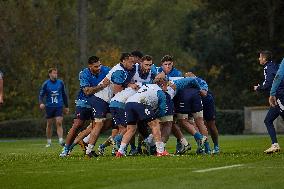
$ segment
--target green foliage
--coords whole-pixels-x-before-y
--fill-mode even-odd
[[[216,124],[220,135],[221,134],[232,134],[236,135],[238,134],[242,134],[244,129],[244,112],[241,110],[220,110],[216,112]]]
[[[102,57],[103,65],[112,66],[119,62],[120,51],[140,50],[154,57],[154,63],[159,65],[161,57],[166,54],[172,54],[175,58],[175,65],[184,72],[193,71],[208,82],[211,91],[215,94],[217,108],[222,109],[241,109],[244,105],[251,106],[267,104],[267,99],[254,93],[251,87],[263,81],[263,71],[257,60],[258,50],[263,49],[273,50],[277,61],[283,56],[284,42],[283,30],[284,4],[282,0],[268,1],[232,1],[218,0],[214,1],[202,0],[189,1],[185,0],[147,0],[143,1],[133,0],[97,0],[88,2],[87,26],[87,56],[96,54]],[[59,76],[65,83],[69,93],[71,112],[75,110],[73,105],[78,89],[78,72],[85,66],[79,61],[78,22],[78,1],[62,1],[58,0],[50,1],[45,0],[39,1],[30,0],[24,1],[11,0],[0,2],[1,17],[0,22],[0,69],[4,74],[5,104],[1,107],[0,120],[39,117],[43,116],[38,107],[38,93],[41,85],[47,77],[47,71],[49,67],[57,67],[59,71]]]
[[[22,120],[13,120],[0,122],[0,138],[9,138],[13,137],[13,138],[34,137],[45,137],[46,121],[45,119],[24,119]],[[63,126],[64,132],[69,131],[72,125],[73,121],[73,116],[66,116],[64,117]],[[56,136],[56,127],[54,124],[53,131],[53,136]]]

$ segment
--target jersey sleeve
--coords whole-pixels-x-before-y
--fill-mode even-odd
[[[260,85],[258,86],[256,90],[258,91],[262,91],[267,92],[271,89],[272,84],[277,72],[278,67],[276,67],[273,63],[272,65],[268,65],[266,70],[265,73],[265,78],[264,82]]]
[[[200,89],[203,90],[208,91],[208,85],[205,80],[201,79],[202,78],[197,78],[197,80],[200,86]]]
[[[270,92],[270,96],[275,96],[276,94],[276,92],[280,84],[284,77],[284,57],[281,63],[274,79],[272,85]]]
[[[80,88],[89,87],[90,86],[90,82],[86,73],[87,72],[81,71],[79,74],[79,76]]]
[[[176,76],[178,77],[182,77],[183,76],[181,71],[177,70],[175,71],[177,71]]]
[[[166,112],[166,97],[165,93],[161,90],[160,89],[157,93],[158,99],[158,106],[157,117],[161,117],[165,116]]]
[[[191,87],[196,88],[200,90],[201,87],[200,86],[196,79],[191,77],[186,77],[188,78],[177,79],[179,80],[174,80],[173,82],[176,86],[176,91],[182,90],[183,89],[187,87]]]
[[[127,76],[127,73],[125,71],[121,70],[116,70],[116,71],[112,73],[111,78],[111,80],[114,84],[123,85],[126,80]]]

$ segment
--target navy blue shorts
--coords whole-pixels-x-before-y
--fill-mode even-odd
[[[105,101],[100,98],[93,95],[90,97],[89,97],[88,101],[92,108],[93,117],[96,118],[106,118],[106,114],[110,112],[109,109],[109,104]]]
[[[208,92],[206,97],[202,97],[203,108],[203,112],[204,120],[206,121],[210,121],[215,120],[216,115],[215,104],[214,98],[212,94]]]
[[[110,111],[112,115],[113,122],[114,124],[113,123],[114,128],[117,128],[117,126],[121,125],[126,127],[127,125],[126,118],[126,114],[125,109],[120,108],[116,107],[110,107]]]
[[[172,99],[171,100],[171,96],[167,93],[165,93],[166,97],[166,109],[165,116],[172,115],[174,114],[174,103]]]
[[[58,117],[62,117],[63,115],[63,107],[46,107],[46,119],[48,119]]]
[[[134,102],[128,102],[125,107],[127,124],[130,125],[135,125],[138,121],[142,121],[149,122],[155,119],[156,117],[154,112],[151,107],[146,105]]]
[[[203,110],[202,102],[199,90],[194,88],[187,88],[178,92],[174,99],[175,112],[178,113],[185,114],[189,114],[199,112]]]
[[[93,118],[92,109],[90,108],[82,107],[78,106],[76,106],[75,119],[79,119],[83,121],[91,120],[95,119]]]

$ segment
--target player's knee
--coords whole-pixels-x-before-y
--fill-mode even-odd
[[[76,129],[80,128],[83,124],[83,122],[82,121],[78,119],[74,119],[73,123],[72,128],[76,130]]]
[[[273,121],[270,117],[265,117],[264,121],[265,125],[269,125],[273,124],[274,119]]]
[[[201,118],[203,118],[203,110],[201,110],[201,111],[193,113],[193,115],[194,119]]]

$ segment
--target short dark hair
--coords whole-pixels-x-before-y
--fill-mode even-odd
[[[121,55],[120,59],[121,63],[122,61],[128,59],[129,57],[133,57],[131,56],[133,55],[127,52],[123,52]]]
[[[135,56],[141,58],[143,57],[143,53],[141,51],[135,50],[136,51],[132,51],[131,54],[133,56]]]
[[[172,63],[173,59],[173,57],[174,56],[166,55],[162,57],[161,61],[162,63],[166,61],[171,61]]]
[[[259,51],[259,54],[261,54],[265,57],[266,61],[271,61],[272,59],[272,52],[267,50],[266,50]]]
[[[49,68],[48,71],[49,75],[52,71],[57,71],[57,68],[56,68],[52,67],[54,68]]]
[[[90,58],[89,56],[88,63],[88,64],[92,64],[98,62],[99,61],[99,57],[95,56],[91,56]]]
[[[152,60],[152,56],[148,55],[144,55],[146,56],[143,56],[141,60],[143,61],[148,60],[146,61],[151,61]]]

